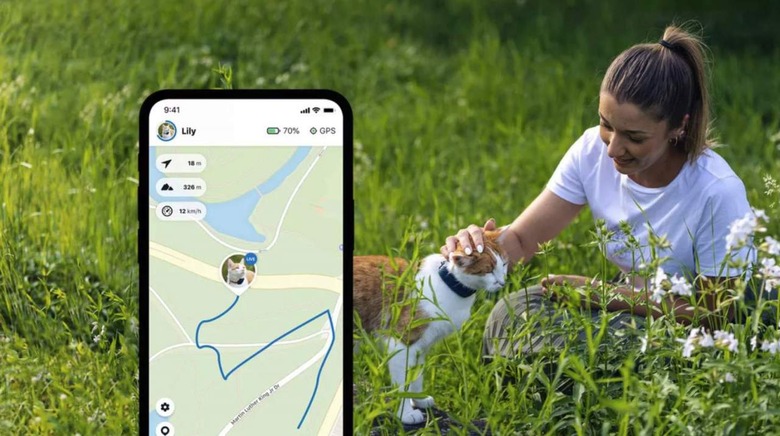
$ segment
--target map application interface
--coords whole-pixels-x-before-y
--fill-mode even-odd
[[[149,111],[148,208],[148,395],[149,435],[343,435],[343,287],[344,225],[343,138],[344,114],[335,102],[325,99],[167,99],[156,102]]]

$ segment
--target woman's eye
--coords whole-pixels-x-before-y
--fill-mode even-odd
[[[612,128],[608,125],[603,122],[600,122],[600,125],[606,129],[608,130],[612,130]]]
[[[636,139],[631,137],[627,138],[632,142],[637,144],[641,144],[642,143],[644,139]]]

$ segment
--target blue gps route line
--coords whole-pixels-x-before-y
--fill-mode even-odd
[[[329,308],[291,329],[267,344],[234,367],[226,373],[224,371],[219,350],[211,345],[201,345],[199,341],[199,334],[201,327],[205,324],[218,320],[232,310],[240,299],[237,295],[232,304],[224,311],[218,315],[210,319],[200,321],[196,329],[196,347],[199,349],[208,348],[212,350],[216,353],[220,374],[225,381],[236,371],[242,366],[267,349],[280,340],[306,325],[323,316],[327,315],[331,330],[331,342],[325,355],[318,371],[313,393],[297,428],[300,429],[307,415],[312,404],[318,388],[321,374],[335,341],[335,331],[331,314]]]

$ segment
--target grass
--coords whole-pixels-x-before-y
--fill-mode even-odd
[[[137,430],[138,270],[136,262],[137,116],[141,100],[155,89],[225,87],[225,76],[214,71],[229,65],[232,88],[331,88],[350,99],[355,115],[355,253],[431,253],[457,228],[492,217],[506,224],[540,191],[567,146],[587,127],[596,123],[596,89],[611,57],[634,42],[657,39],[664,25],[674,17],[697,18],[703,23],[715,56],[713,87],[717,130],[726,147],[720,151],[744,180],[753,206],[769,209],[771,198],[763,194],[762,175],[779,173],[777,141],[769,138],[780,129],[778,65],[777,8],[696,1],[682,6],[659,0],[635,10],[614,2],[547,2],[498,0],[484,5],[466,0],[422,2],[317,1],[159,3],[137,0],[96,4],[36,0],[0,2],[0,399],[0,434],[129,434]],[[465,332],[436,347],[425,368],[427,381],[448,412],[464,418],[484,418],[505,432],[591,433],[642,428],[661,433],[749,427],[777,418],[770,399],[777,382],[777,360],[716,359],[717,364],[745,365],[740,384],[704,389],[699,365],[625,376],[623,384],[588,375],[592,364],[573,353],[555,357],[566,362],[557,378],[545,375],[538,361],[516,370],[522,383],[499,390],[495,376],[501,368],[479,364],[475,351],[492,301],[479,300]],[[552,253],[512,279],[514,288],[546,271],[593,274],[601,268],[597,251],[586,246],[593,224],[585,213],[552,245]],[[370,354],[358,356],[354,374],[365,382],[355,416],[358,432],[367,430],[372,411],[386,411],[387,374]],[[571,395],[559,394],[554,388],[567,377],[579,380]],[[607,355],[627,371],[624,355]],[[733,406],[735,419],[725,420],[724,406]],[[777,236],[779,219],[772,220],[768,231]],[[669,355],[680,353],[669,337]]]

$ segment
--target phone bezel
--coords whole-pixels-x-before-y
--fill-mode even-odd
[[[331,90],[319,89],[275,90],[251,90],[245,89],[223,90],[198,90],[168,89],[154,92],[145,99],[141,107],[139,117],[139,184],[137,197],[139,226],[137,259],[139,264],[139,390],[139,435],[146,435],[149,431],[148,397],[149,393],[149,312],[148,308],[149,300],[149,173],[148,169],[149,151],[149,118],[152,107],[161,100],[212,99],[230,100],[239,99],[274,100],[284,99],[289,100],[327,99],[338,105],[343,115],[342,133],[344,162],[343,171],[343,214],[344,253],[352,253],[354,246],[354,210],[353,181],[353,114],[347,99],[341,94]],[[346,389],[352,383],[352,364],[351,341],[346,341],[346,333],[343,340],[343,428],[351,433],[352,425],[352,389]],[[352,303],[351,298],[352,256],[344,255],[343,259],[344,295],[342,306],[343,330],[345,334],[352,325]]]

